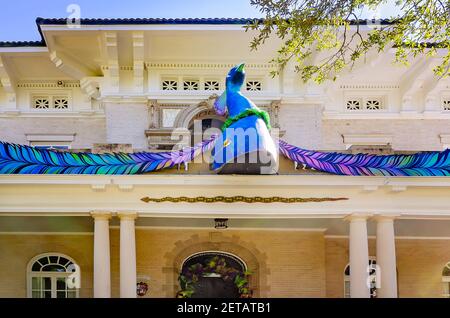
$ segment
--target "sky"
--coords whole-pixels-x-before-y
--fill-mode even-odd
[[[250,5],[250,0],[121,0],[0,0],[0,41],[32,41],[41,40],[35,22],[36,17],[53,18],[65,18],[69,16],[67,9],[70,4],[77,4],[81,10],[81,18],[184,18],[188,17],[197,18],[217,18],[228,17],[241,18],[262,17],[258,9]],[[382,14],[391,11],[389,4]]]
[[[80,6],[82,18],[160,18],[213,17],[260,17],[258,10],[250,5],[250,0],[121,0],[6,0],[0,0],[0,41],[8,41],[41,40],[35,22],[36,17],[55,18],[65,18],[70,14],[65,11],[70,4],[76,4]]]

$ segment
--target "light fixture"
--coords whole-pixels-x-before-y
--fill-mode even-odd
[[[228,227],[228,219],[224,218],[216,218],[215,220],[214,218],[215,224],[215,229],[227,229]]]

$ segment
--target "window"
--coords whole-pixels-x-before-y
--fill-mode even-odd
[[[361,104],[360,100],[352,99],[354,100],[348,100],[346,104],[347,106],[347,110],[360,110],[361,108]]]
[[[374,257],[370,257],[369,260],[369,265],[368,265],[370,270],[369,274],[371,284],[370,293],[370,298],[376,298],[377,296],[376,281],[376,261]],[[345,298],[349,298],[351,297],[350,292],[350,266],[349,264],[345,267],[344,274],[344,296]]]
[[[218,91],[220,88],[220,81],[215,79],[208,79],[204,80],[201,78],[199,78],[188,76],[184,77],[180,77],[179,79],[175,78],[171,79],[165,79],[161,81],[162,90],[167,90],[174,91],[178,90],[191,91],[197,91],[201,90],[210,91]]]
[[[36,96],[34,99],[34,103],[33,101],[34,108],[39,109],[46,109],[50,108],[50,100],[48,96]]]
[[[163,80],[162,83],[162,89],[164,90],[168,90],[172,91],[173,90],[177,90],[177,88],[178,84],[176,80]]]
[[[197,80],[184,80],[183,83],[183,89],[186,90],[199,90],[199,81]]]
[[[383,103],[383,99],[379,97],[351,97],[346,100],[346,109],[350,111],[365,110],[370,111],[374,111],[381,110],[384,108]]]
[[[50,142],[42,141],[44,142],[37,141],[33,141],[35,142],[30,142],[30,146],[34,147],[38,149],[58,150],[67,150],[71,148],[70,143],[71,142]]]
[[[54,97],[53,102],[54,108],[57,109],[68,109],[68,98],[63,96],[56,96],[58,97]]]
[[[46,96],[40,95],[38,96],[33,96],[32,101],[32,108],[41,110],[48,109],[65,110],[69,109],[69,97],[67,96]]]
[[[205,90],[210,91],[215,91],[219,90],[219,81],[213,80],[207,80],[206,82],[205,80],[204,86]]]
[[[443,296],[447,298],[450,298],[450,262],[448,262],[444,267],[443,271],[442,272],[443,293]]]
[[[444,111],[450,111],[450,99],[447,99],[443,100],[443,107]]]
[[[381,104],[380,100],[376,99],[369,99],[371,100],[366,100],[365,105],[367,110],[377,110],[381,109]]]
[[[246,82],[246,90],[249,91],[261,91],[262,89],[262,85],[261,81],[257,80],[250,80]]]
[[[175,122],[176,118],[182,109],[180,108],[163,108],[162,111],[162,125],[164,128],[173,127]]]
[[[69,257],[61,254],[52,253],[48,253],[37,256],[31,260],[28,266],[28,298],[76,298],[79,296],[80,280],[80,270],[78,265]]]

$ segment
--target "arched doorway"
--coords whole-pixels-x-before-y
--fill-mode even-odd
[[[180,284],[183,291],[192,290],[188,297],[195,298],[239,298],[242,294],[242,288],[239,287],[239,280],[245,285],[247,266],[239,257],[228,253],[211,251],[194,254],[187,258],[183,263],[180,276]]]
[[[210,133],[219,133],[224,123],[225,119],[224,117],[216,115],[211,109],[207,109],[200,112],[193,116],[189,122],[188,128],[191,134],[191,146],[203,140],[210,138],[210,135],[204,133],[210,129]]]
[[[193,120],[191,124],[190,123],[189,129],[191,136],[191,145],[194,145],[199,142],[210,138],[210,136],[205,134],[205,130],[206,131],[211,128],[217,129],[217,131],[220,131],[222,126],[223,126],[224,122],[221,118],[211,117],[206,117],[202,118],[197,118],[196,120],[201,122],[196,124]],[[197,135],[200,134],[200,136]]]

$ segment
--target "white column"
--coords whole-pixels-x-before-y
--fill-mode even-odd
[[[368,270],[369,261],[368,248],[367,223],[367,215],[352,215],[347,218],[350,223],[349,248],[350,264],[350,294],[351,298],[370,298],[370,290],[368,284],[369,273]]]
[[[136,285],[137,281],[136,266],[136,255],[135,232],[135,221],[137,214],[133,212],[121,212],[117,214],[120,219],[120,298],[136,298]]]
[[[376,251],[377,263],[379,271],[378,275],[380,287],[377,292],[377,297],[384,298],[397,298],[397,285],[396,262],[395,242],[394,225],[394,217],[390,216],[379,216],[375,218],[377,222],[376,245]]]
[[[94,211],[90,213],[94,219],[94,292],[94,298],[111,298],[110,252],[109,227],[109,220],[111,217],[111,213],[107,212]]]

